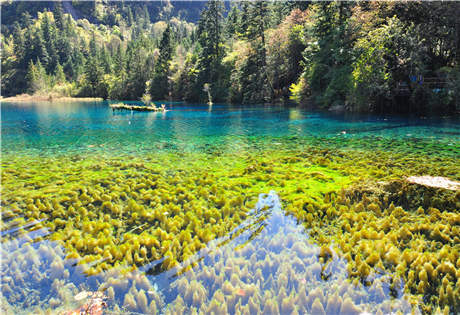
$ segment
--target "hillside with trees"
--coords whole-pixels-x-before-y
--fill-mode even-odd
[[[353,111],[394,112],[454,112],[460,110],[460,2],[298,2],[294,1],[208,2],[93,2],[73,1],[69,2],[17,2],[2,4],[2,96],[10,96],[23,93],[56,93],[60,95],[125,100],[175,100],[193,102],[208,101],[208,90],[214,101],[246,104],[293,101],[325,109],[345,109]]]

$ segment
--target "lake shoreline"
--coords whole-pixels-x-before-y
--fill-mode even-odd
[[[53,94],[45,95],[35,95],[23,94],[19,94],[19,95],[3,98],[0,99],[3,102],[28,102],[35,101],[44,102],[67,101],[65,102],[80,101],[102,101],[104,98],[92,97],[77,97],[61,96],[51,95]]]

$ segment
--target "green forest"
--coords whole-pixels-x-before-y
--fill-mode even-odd
[[[115,100],[207,102],[210,96],[213,101],[247,104],[293,102],[324,109],[341,109],[364,112],[436,112],[451,113],[460,110],[460,2],[424,2],[420,1],[386,2],[249,1],[169,2],[85,1],[20,3],[11,1],[2,4],[2,96],[12,96],[24,93],[82,97],[98,97]]]

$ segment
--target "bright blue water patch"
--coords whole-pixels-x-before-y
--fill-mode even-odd
[[[145,150],[149,151],[167,148],[190,150],[200,149],[202,144],[222,144],[227,147],[250,138],[281,137],[318,137],[322,138],[341,137],[346,139],[374,136],[405,139],[430,139],[447,143],[457,143],[460,139],[460,119],[451,117],[439,118],[413,117],[387,117],[367,115],[347,115],[313,112],[290,106],[236,106],[217,104],[212,106],[196,104],[185,105],[180,103],[167,104],[169,111],[165,113],[155,112],[112,111],[106,102],[79,102],[57,103],[3,103],[1,108],[2,120],[2,152],[33,151],[40,153],[78,151],[85,149],[104,148],[108,150],[139,151]]]

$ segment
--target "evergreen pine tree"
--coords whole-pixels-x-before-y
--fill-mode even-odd
[[[103,72],[101,67],[98,61],[98,58],[92,55],[87,58],[85,65],[84,71],[85,77],[86,87],[89,91],[90,96],[94,97],[101,96],[96,93],[99,91],[99,86],[102,82]]]
[[[56,26],[59,30],[63,30],[64,28],[64,17],[63,12],[62,5],[60,1],[56,1],[54,4],[54,8],[53,12],[55,20]]]
[[[66,21],[64,25],[64,33],[66,37],[71,37],[75,32],[75,31],[73,27],[73,21],[71,15],[67,15]]]
[[[143,10],[144,20],[143,29],[147,29],[148,25],[149,27],[150,21],[150,15],[147,7],[144,3]]]
[[[148,79],[149,70],[146,64],[146,54],[145,50],[141,47],[139,43],[135,43],[130,50],[129,54],[129,70],[127,74],[126,85],[126,96],[128,99],[139,100],[143,95],[146,90],[146,83]]]
[[[108,54],[107,50],[104,45],[101,50],[100,56],[100,60],[102,68],[105,74],[106,73],[110,73],[111,71],[111,65],[112,63],[110,59],[110,55]]]
[[[47,50],[45,44],[42,33],[39,29],[35,35],[33,41],[33,53],[32,57],[34,61],[40,59],[41,63],[39,64],[43,65],[48,66],[50,58]]]
[[[124,67],[124,62],[125,58],[121,44],[119,45],[118,45],[117,49],[113,57],[113,62],[114,66],[113,69],[115,74],[118,74],[124,71],[125,65]]]
[[[23,13],[21,17],[22,25],[24,28],[28,28],[33,24],[32,17],[29,13],[27,11]]]
[[[317,40],[317,49],[305,57],[312,66],[308,71],[309,83],[316,103],[322,106],[329,106],[334,102],[344,102],[349,88],[349,78],[351,74],[351,53],[350,55],[352,41],[347,32],[347,23],[348,15],[351,10],[345,10],[349,4],[345,3],[324,2],[319,4],[318,14],[316,18],[316,22],[313,28],[313,33]]]
[[[228,37],[233,37],[236,33],[238,29],[239,20],[239,16],[240,12],[237,6],[238,5],[232,5],[232,7],[229,12],[226,19],[226,26],[225,30]]]
[[[134,19],[132,11],[130,6],[128,6],[127,9],[127,22],[128,26],[132,26],[133,24]]]
[[[163,98],[168,95],[169,89],[168,87],[169,63],[171,59],[172,50],[171,41],[171,30],[169,24],[163,33],[159,48],[160,49],[160,53],[157,63],[156,61],[153,77],[151,81],[150,88],[150,93],[153,100],[165,99]]]
[[[222,28],[224,7],[222,1],[214,0],[209,1],[200,18],[198,29],[198,41],[201,47],[197,66],[199,73],[198,75],[197,88],[202,89],[205,83],[209,83],[211,94],[213,94],[214,98],[221,98],[223,91],[220,75],[222,74],[221,63],[224,53],[222,35]]]
[[[250,17],[249,12],[250,8],[249,1],[243,1],[241,5],[241,15],[240,22],[238,25],[237,30],[240,35],[242,38],[246,38],[248,29],[249,27]]]
[[[89,45],[89,55],[95,57],[97,57],[98,53],[97,45],[96,44],[95,34],[93,31],[92,36]]]
[[[250,82],[243,85],[243,102],[263,102],[268,98],[273,96],[273,90],[268,79],[266,63],[265,31],[268,27],[268,23],[269,11],[267,2],[263,1],[254,1],[247,5],[247,14],[249,21],[247,22],[245,36],[250,41],[255,53],[249,57],[243,68],[243,80],[250,77]]]
[[[14,54],[15,54],[18,65],[19,68],[23,68],[24,64],[25,49],[25,41],[24,36],[21,30],[20,26],[18,22],[15,22],[14,26],[13,27],[13,44]]]
[[[48,79],[47,77],[45,68],[44,68],[41,63],[39,58],[35,64],[31,61],[30,61],[27,73],[26,78],[28,82],[28,92],[32,94],[40,91],[44,91],[47,87],[48,83],[47,84]]]
[[[56,67],[55,74],[55,81],[58,85],[59,84],[65,83],[66,79],[65,74],[63,68],[59,62]]]
[[[46,44],[46,48],[48,55],[49,59],[45,65],[45,67],[48,73],[54,73],[56,66],[59,61],[59,59],[56,47],[56,35],[57,33],[55,27],[51,22],[49,16],[49,12],[45,12],[44,15],[41,27],[41,30],[43,35],[43,39]]]
[[[32,94],[36,92],[39,89],[36,84],[38,76],[39,76],[37,69],[35,65],[32,60],[30,60],[28,68],[26,77],[28,84],[28,92]]]

